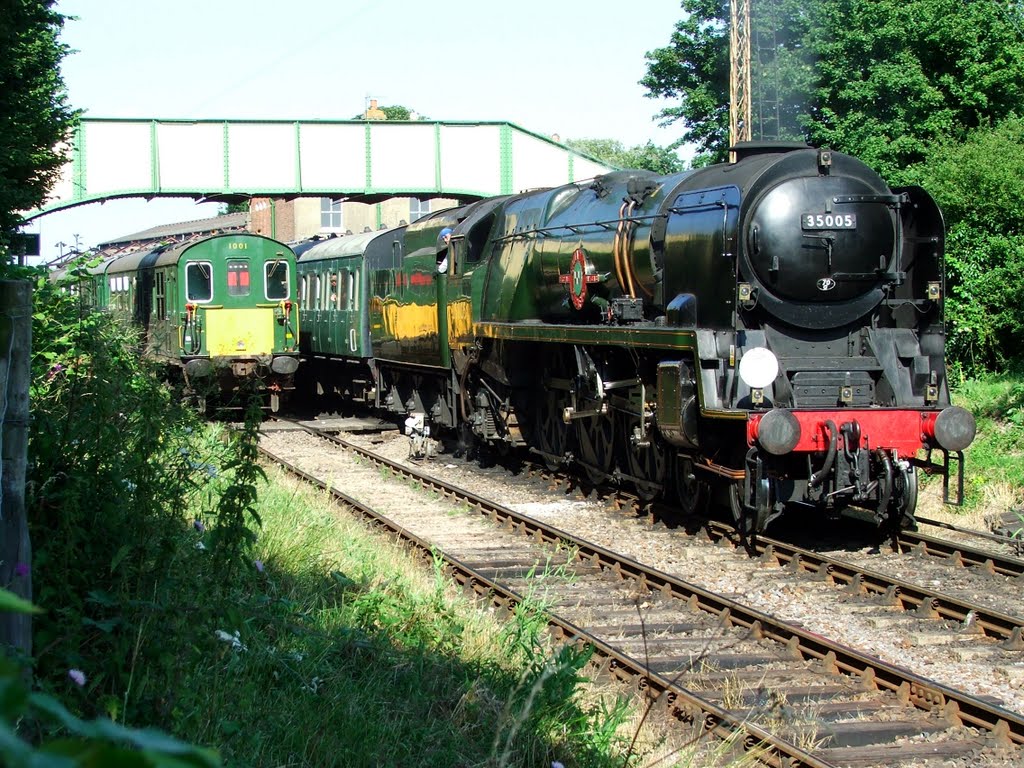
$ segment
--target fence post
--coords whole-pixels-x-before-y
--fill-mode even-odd
[[[29,415],[29,392],[31,365],[32,284],[23,280],[0,280],[0,428],[0,473],[0,585],[26,600],[32,600],[31,551],[26,513],[25,494]],[[31,620],[28,614],[0,613],[0,650],[8,645],[28,657],[32,651]]]

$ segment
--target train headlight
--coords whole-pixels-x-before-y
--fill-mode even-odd
[[[744,352],[739,363],[739,375],[742,381],[751,389],[763,389],[774,381],[779,371],[779,365],[777,357],[769,349],[762,347],[755,347]]]
[[[976,423],[972,414],[964,408],[957,406],[951,406],[941,411],[935,419],[932,429],[935,439],[943,449],[953,452],[963,451],[973,440],[976,432]]]
[[[768,453],[779,456],[792,452],[799,442],[801,435],[801,429],[798,419],[791,411],[783,409],[773,409],[763,416],[757,426],[757,440]]]

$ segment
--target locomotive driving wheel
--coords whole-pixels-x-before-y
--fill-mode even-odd
[[[542,454],[543,460],[549,469],[554,470],[561,466],[568,449],[568,430],[562,419],[563,410],[569,400],[566,395],[559,395],[553,392],[539,392],[534,395],[533,420],[533,433],[536,437],[536,447]]]
[[[613,473],[615,461],[615,419],[610,415],[605,414],[581,419],[576,422],[576,431],[578,451],[578,459],[588,479],[595,484],[605,481]]]
[[[678,505],[685,516],[700,515],[705,509],[709,495],[709,485],[698,476],[692,460],[679,455],[676,465],[676,470],[672,483],[673,501]]]
[[[640,424],[638,416],[621,412],[618,428],[618,436],[621,447],[622,464],[624,471],[632,477],[634,487],[639,497],[644,501],[651,501],[664,490],[669,451],[657,434],[647,434],[646,445],[637,445],[635,439],[636,431]]]

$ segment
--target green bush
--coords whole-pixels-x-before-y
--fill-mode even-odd
[[[196,414],[182,406],[179,394],[161,381],[153,364],[138,356],[139,341],[132,331],[112,323],[109,315],[91,310],[75,293],[41,278],[36,287],[33,344],[32,422],[29,451],[28,515],[34,548],[33,572],[36,602],[46,611],[33,623],[37,681],[45,689],[68,696],[68,704],[79,714],[145,724],[166,722],[172,710],[184,652],[213,645],[214,616],[224,598],[211,592],[221,580],[216,577],[252,543],[245,512],[253,497],[251,456],[206,435]],[[83,670],[88,682],[80,689],[68,680],[68,669]],[[230,497],[223,507],[217,506],[215,490]]]

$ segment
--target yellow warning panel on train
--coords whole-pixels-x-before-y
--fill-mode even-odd
[[[266,355],[272,353],[274,340],[274,317],[272,309],[222,309],[210,311],[206,313],[208,352],[213,357],[248,355]]]

